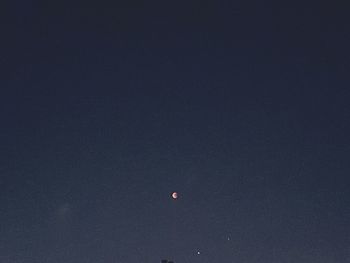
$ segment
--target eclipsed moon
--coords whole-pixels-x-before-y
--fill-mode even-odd
[[[173,199],[177,199],[178,197],[178,193],[177,192],[173,192],[172,195],[171,195]]]

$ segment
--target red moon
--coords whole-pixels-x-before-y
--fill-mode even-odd
[[[178,193],[177,192],[173,192],[172,195],[171,195],[173,199],[177,199],[178,197]]]

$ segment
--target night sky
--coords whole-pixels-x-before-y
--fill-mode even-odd
[[[1,49],[0,63],[0,263],[153,263],[165,258],[180,263],[311,263],[350,262],[350,7],[343,1],[243,1],[54,1],[4,0],[0,8]],[[177,200],[170,197],[173,191],[179,192]]]

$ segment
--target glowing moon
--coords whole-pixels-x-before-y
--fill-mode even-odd
[[[177,192],[173,192],[172,195],[171,195],[173,199],[177,199],[178,197],[178,193]]]

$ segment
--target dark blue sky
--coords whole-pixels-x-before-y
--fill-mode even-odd
[[[0,151],[0,262],[52,263],[109,262],[132,263],[138,261],[149,263],[168,257],[176,262],[282,262],[350,262],[350,159],[350,128],[349,53],[350,39],[348,6],[340,2],[284,3],[277,1],[163,1],[156,2],[138,1],[76,1],[17,1],[5,1],[1,8]],[[179,200],[171,200],[171,191],[179,191]]]

